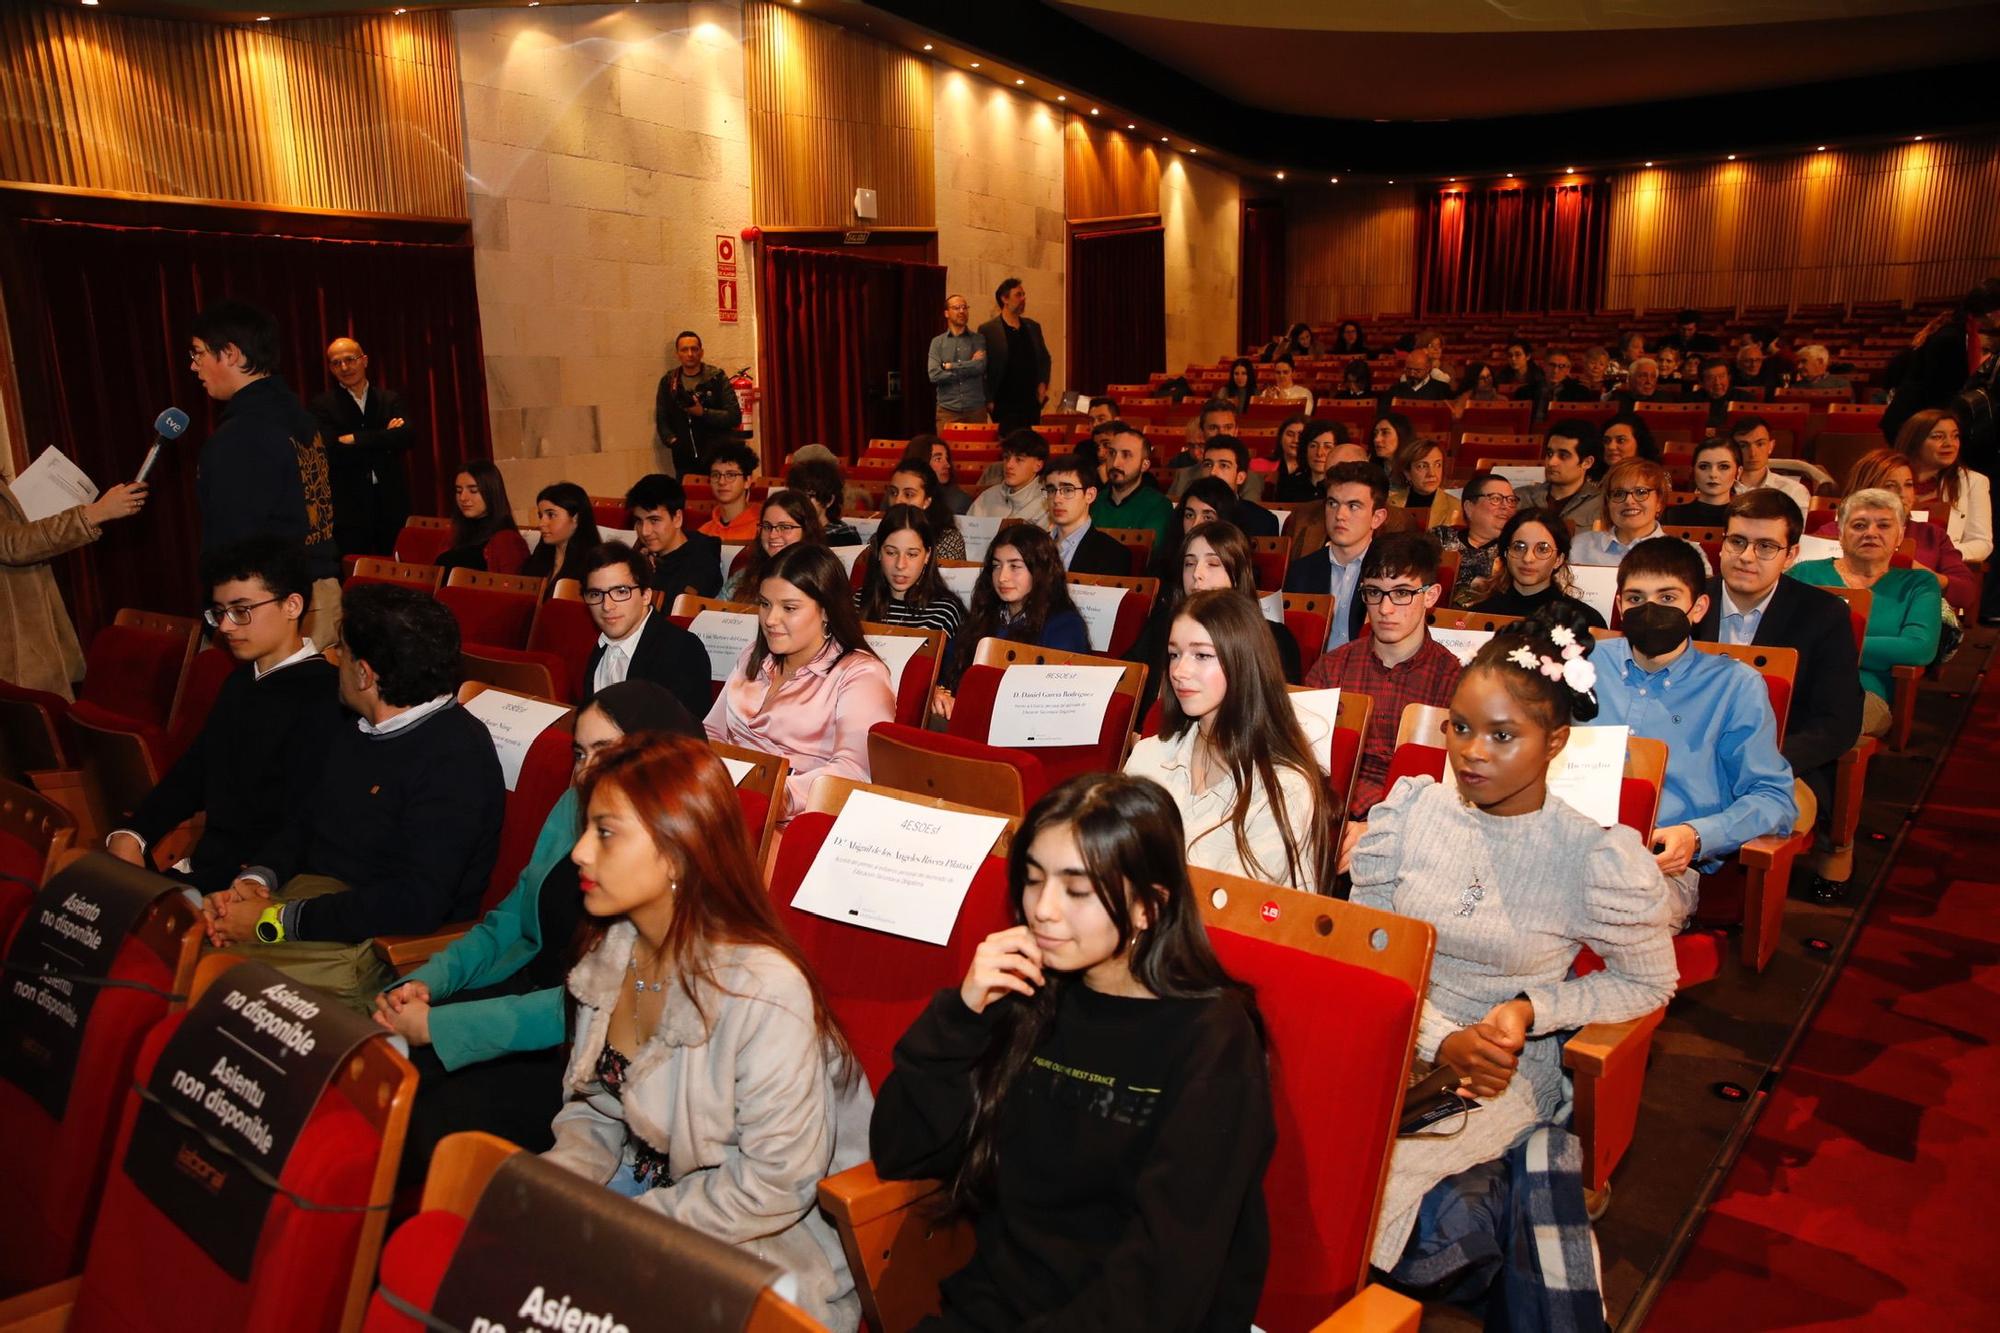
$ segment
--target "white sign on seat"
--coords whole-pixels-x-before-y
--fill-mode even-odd
[[[791,906],[829,919],[939,945],[947,944],[963,900],[990,848],[1008,822],[1003,817],[942,810],[873,792],[853,791],[847,799],[792,900]]]
[[[750,613],[703,609],[690,622],[689,629],[703,644],[708,653],[711,666],[711,681],[725,681],[758,635],[757,618]]]
[[[1007,666],[995,697],[987,744],[1025,748],[1040,748],[1094,743],[1100,735],[1108,708],[1124,670],[1115,666],[1016,664]]]

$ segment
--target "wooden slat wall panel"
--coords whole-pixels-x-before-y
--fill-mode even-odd
[[[1065,122],[1064,153],[1065,213],[1070,220],[1137,216],[1161,213],[1160,156],[1154,143],[1089,121],[1072,113]]]
[[[2000,138],[1989,136],[1624,172],[1612,184],[1604,303],[1609,308],[1657,309],[1678,306],[1776,305],[1854,300],[1912,299],[1962,293],[2000,268]]]
[[[876,190],[879,214],[868,226],[936,226],[932,74],[928,62],[848,30],[794,12],[787,6],[756,2],[745,10],[746,95],[751,148],[752,209],[759,226],[841,228],[856,225],[852,200],[857,187]]]
[[[0,180],[106,192],[449,219],[466,218],[459,81],[450,14],[438,12],[232,25],[119,16],[102,10],[36,4],[0,8]]]
[[[1348,316],[1410,311],[1413,307],[1415,240],[1419,213],[1413,189],[1395,186],[1353,187],[1343,186],[1293,191],[1286,196],[1287,303],[1283,313],[1286,321],[1327,322]]]

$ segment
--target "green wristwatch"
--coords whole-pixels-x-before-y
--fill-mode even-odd
[[[257,921],[255,928],[256,937],[261,943],[272,944],[283,942],[285,938],[281,906],[274,905],[264,909]]]

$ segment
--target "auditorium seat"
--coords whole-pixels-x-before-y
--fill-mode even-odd
[[[1033,751],[999,747],[898,721],[876,724],[870,731],[868,745],[870,777],[875,783],[907,792],[1019,817],[1052,785]]]
[[[931,703],[940,670],[947,637],[942,630],[924,630],[916,627],[863,622],[862,628],[865,635],[898,638],[919,638],[926,641],[905,663],[901,677],[896,683],[895,722],[912,727],[922,727],[930,716]]]
[[[356,560],[352,571],[345,580],[345,587],[351,587],[372,584],[389,584],[408,587],[425,592],[435,592],[443,572],[436,564],[407,562],[364,556]]]
[[[1099,646],[1095,633],[1091,635],[1093,650],[1114,658],[1122,657],[1136,644],[1152,611],[1159,588],[1158,578],[1076,574],[1066,576],[1069,588],[1091,587],[1124,589],[1124,595],[1117,605],[1115,617],[1106,642]]]
[[[1101,530],[1128,549],[1132,558],[1130,573],[1135,577],[1144,575],[1151,562],[1156,536],[1154,530],[1149,528],[1133,529],[1106,528]]]
[[[760,870],[766,864],[773,849],[777,823],[784,803],[782,798],[790,772],[789,760],[783,756],[709,740],[708,747],[726,762],[749,766],[742,776],[734,779],[734,785],[752,847]]]
[[[433,565],[453,545],[454,531],[452,521],[445,518],[422,516],[412,516],[407,519],[394,544],[394,557],[397,562],[416,565]]]
[[[1116,666],[1123,672],[1096,739],[1085,744],[1004,751],[1010,757],[1030,754],[1042,765],[1049,788],[1081,773],[1120,770],[1129,749],[1136,705],[1148,668],[1089,654],[1064,652],[990,637],[979,643],[973,660],[958,684],[948,734],[963,739],[987,744],[996,694],[1007,667],[1014,664]],[[1030,805],[1039,793],[1028,793]]]
[[[75,817],[65,808],[27,787],[0,778],[0,957],[4,957],[7,942],[36,890],[54,869],[59,857],[73,845],[77,829]]]
[[[525,647],[542,595],[544,580],[533,576],[503,575],[454,567],[437,596],[458,621],[463,645],[477,644],[519,650]]]

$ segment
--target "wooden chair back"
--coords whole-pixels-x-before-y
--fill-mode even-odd
[[[894,683],[897,708],[895,720],[906,725],[922,727],[928,717],[932,697],[941,672],[943,652],[948,637],[943,631],[904,625],[893,625],[864,621],[861,626],[865,635],[895,638],[914,638],[926,641],[906,663],[902,677]]]
[[[683,592],[674,597],[670,613],[676,617],[683,616],[690,618],[705,610],[756,615],[757,607],[753,604],[727,601]]]
[[[782,756],[712,740],[707,742],[710,749],[721,758],[747,764],[751,769],[734,783],[739,792],[752,792],[765,797],[767,809],[761,828],[752,832],[757,865],[764,865],[774,844],[777,825],[784,809],[790,772],[788,759]]]
[[[953,753],[921,743],[915,737],[878,726],[871,730],[868,741],[869,770],[873,783],[911,795],[1020,819],[1026,812],[1028,797],[1019,767],[1009,762]]]
[[[443,571],[438,565],[406,562],[372,556],[363,556],[358,559],[348,580],[348,584],[388,583],[411,587],[431,593],[438,587]]]
[[[1103,528],[1103,532],[1127,548],[1131,556],[1131,571],[1134,576],[1142,575],[1150,564],[1157,534],[1150,528],[1127,529],[1115,528]]]
[[[471,588],[528,595],[538,599],[542,596],[547,580],[539,576],[512,574],[501,574],[455,566],[449,572],[443,585],[447,588]]]
[[[1506,625],[1519,622],[1522,617],[1480,612],[1439,606],[1428,613],[1427,620],[1431,626],[1441,629],[1496,631]]]
[[[1398,748],[1408,743],[1442,747],[1444,727],[1449,717],[1449,709],[1442,706],[1412,703],[1406,705],[1399,720],[1396,741]]]
[[[1825,591],[1847,602],[1858,656],[1864,647],[1869,617],[1872,611],[1872,589],[1854,589],[1843,587],[1827,587]]]
[[[1770,646],[1722,644],[1697,640],[1695,647],[1712,655],[1730,657],[1753,668],[1764,680],[1775,717],[1778,741],[1782,742],[1786,733],[1790,703],[1796,685],[1799,657],[1797,649]]]

